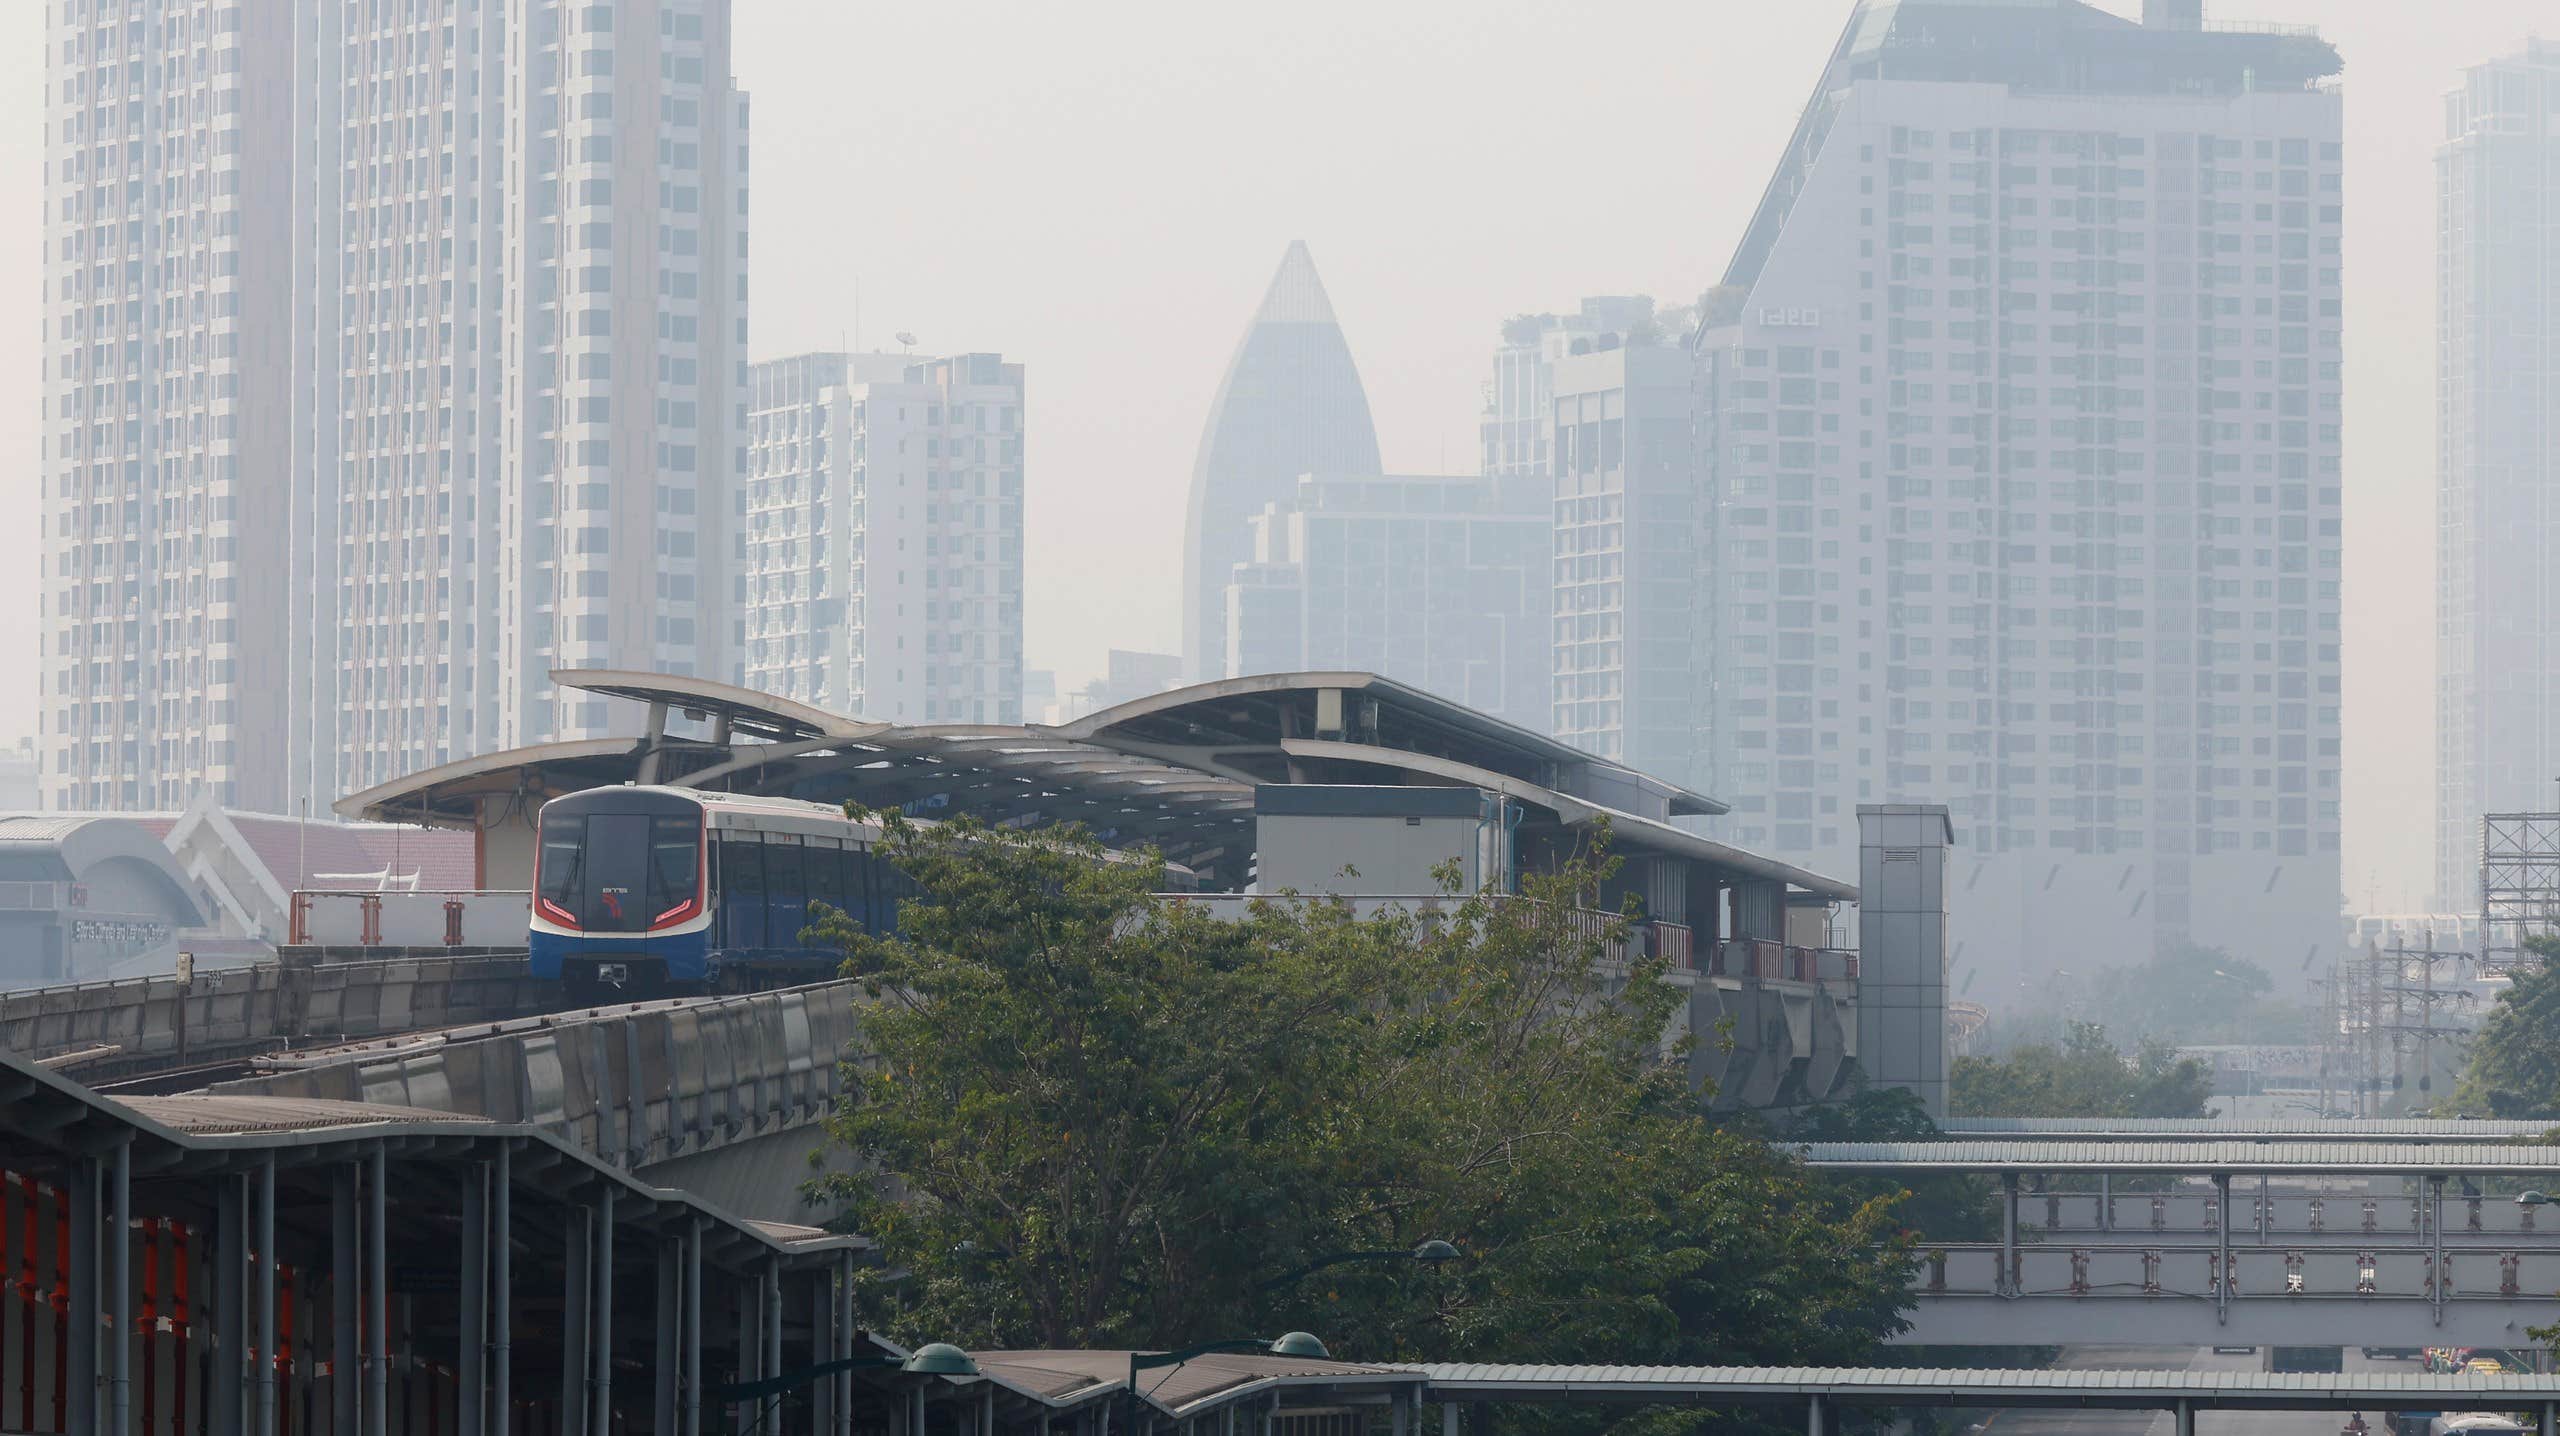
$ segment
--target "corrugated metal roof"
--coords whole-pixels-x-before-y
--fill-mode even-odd
[[[2230,1119],[2226,1118],[1966,1118],[1951,1119],[1942,1125],[1950,1137],[2032,1135],[2107,1140],[2129,1137],[2196,1137],[2228,1139],[2323,1137],[2338,1140],[2405,1138],[2430,1141],[2499,1142],[2537,1139],[2560,1128],[2560,1123],[2474,1119],[2353,1118]]]
[[[2438,1172],[2560,1172],[2560,1145],[2470,1144],[2455,1147],[2386,1142],[2300,1139],[2234,1140],[2139,1140],[1950,1138],[1932,1141],[1810,1143],[1795,1148],[1816,1167],[1986,1171],[2133,1170],[2169,1172],[2317,1172],[2402,1174]]]
[[[1245,1352],[1202,1354],[1173,1367],[1150,1368],[1137,1373],[1137,1391],[1159,1408],[1180,1414],[1251,1389],[1269,1386],[1314,1386],[1411,1382],[1419,1378],[1416,1368],[1362,1364]],[[1095,1395],[1119,1393],[1129,1385],[1131,1352],[1123,1350],[1028,1350],[971,1353],[982,1374],[1056,1405]]]
[[[337,1100],[238,1095],[199,1095],[136,1096],[113,1099],[144,1117],[177,1131],[195,1135],[275,1133],[387,1124],[438,1125],[488,1125],[487,1117],[399,1106]]]
[[[2276,1405],[2288,1396],[2321,1398],[2320,1404],[2350,1404],[2371,1397],[2539,1402],[2555,1395],[2550,1379],[2528,1374],[2497,1375],[2378,1372],[2307,1374],[2244,1371],[2012,1370],[1789,1367],[1713,1367],[1436,1363],[1417,1366],[1438,1392],[1461,1396],[1469,1390],[1545,1388],[1560,1396],[1576,1393],[1598,1395],[1616,1387],[1631,1395],[1719,1394],[1738,1397],[1826,1394],[1955,1398],[2009,1394],[2111,1397],[2179,1396],[2259,1398]]]

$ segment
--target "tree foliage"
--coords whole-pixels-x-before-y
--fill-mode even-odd
[[[820,925],[878,996],[833,1136],[869,1162],[865,1175],[824,1184],[843,1203],[839,1224],[871,1234],[886,1250],[868,1297],[898,1335],[988,1347],[1162,1345],[1301,1327],[1361,1356],[1718,1361],[1856,1361],[1898,1326],[1908,1259],[1883,1200],[1839,1196],[1762,1142],[1706,1123],[1665,1032],[1681,998],[1656,967],[1613,964],[1610,927],[1582,918],[1611,868],[1602,852],[1524,885],[1523,898],[1452,894],[1441,913],[1357,915],[1340,901],[1258,902],[1232,921],[1157,894],[1162,871],[1149,860],[1107,860],[1087,837],[885,820],[890,856],[919,885],[894,938],[869,938],[836,917]],[[1404,1251],[1434,1237],[1457,1245],[1460,1262],[1361,1261],[1290,1275],[1344,1251]]]
[[[2156,1038],[2144,1040],[2130,1056],[2116,1046],[2100,1024],[2072,1023],[2061,1045],[2031,1043],[1997,1058],[1961,1057],[1951,1072],[1949,1108],[1955,1115],[1993,1117],[2205,1117],[2212,1073],[2200,1062],[2179,1058],[2172,1047]]]
[[[2153,1040],[2180,1046],[2302,1043],[2315,1039],[2316,1011],[2306,995],[2282,995],[2266,967],[2221,948],[2178,942],[2139,964],[2104,967],[2078,974],[2053,974],[2039,993],[2040,1004],[2006,1010],[1993,1025],[1993,1043],[2002,1048],[2030,1043],[2065,1044],[2072,1024],[2097,1013],[2118,1040],[2136,1045]]]
[[[2464,1114],[2511,1119],[2560,1118],[2560,960],[2560,940],[2537,936],[2525,942],[2536,960],[2517,963],[2509,989],[2499,995],[2468,1046],[2466,1064],[2455,1093],[2455,1107]]]

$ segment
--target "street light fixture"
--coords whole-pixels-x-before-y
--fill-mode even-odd
[[[1259,1289],[1266,1292],[1290,1285],[1320,1270],[1349,1263],[1407,1260],[1434,1266],[1457,1260],[1462,1256],[1455,1246],[1446,1240],[1431,1238],[1410,1249],[1360,1250],[1329,1253],[1307,1264],[1261,1283]]]
[[[1173,1351],[1158,1353],[1130,1352],[1127,1394],[1133,1423],[1142,1395],[1139,1385],[1140,1372],[1151,1369],[1176,1368],[1197,1357],[1217,1353],[1259,1353],[1303,1359],[1331,1360],[1329,1351],[1320,1339],[1306,1331],[1290,1331],[1276,1338],[1243,1338],[1215,1341]]]
[[[829,1361],[791,1370],[771,1378],[709,1387],[705,1393],[716,1402],[748,1402],[783,1394],[836,1373],[860,1370],[896,1370],[906,1374],[972,1378],[980,1374],[973,1357],[957,1346],[939,1342],[923,1345],[904,1357],[889,1355],[866,1355]]]

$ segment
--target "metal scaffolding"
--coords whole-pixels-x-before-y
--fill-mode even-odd
[[[2483,963],[2495,970],[2511,966],[2524,955],[2526,938],[2560,935],[2560,813],[2508,813],[2483,816],[2481,875],[2481,935]]]

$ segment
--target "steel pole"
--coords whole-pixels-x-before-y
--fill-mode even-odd
[[[655,1243],[653,1329],[652,1432],[673,1434],[677,1427],[677,1410],[681,1380],[682,1307],[681,1303],[682,1257],[681,1238],[661,1238]]]
[[[331,1432],[352,1435],[358,1430],[360,1392],[359,1303],[363,1285],[360,1269],[358,1207],[358,1171],[354,1164],[343,1164],[331,1170],[331,1264],[330,1279],[332,1319]]]
[[[129,1134],[115,1144],[111,1161],[107,1229],[110,1242],[110,1301],[109,1312],[113,1436],[128,1436],[131,1431],[131,1344],[134,1327],[131,1263],[131,1140]]]
[[[832,1316],[834,1297],[831,1266],[812,1273],[809,1307],[811,1326],[808,1361],[814,1366],[833,1360],[834,1335]],[[838,1380],[842,1373],[830,1373],[811,1387],[811,1431],[822,1436],[835,1430]]]
[[[783,1312],[780,1263],[777,1258],[768,1262],[764,1278],[763,1297],[765,1338],[760,1347],[763,1360],[761,1376],[769,1380],[782,1374]],[[780,1397],[776,1395],[765,1398],[762,1410],[769,1429],[778,1429]]]
[[[377,1146],[369,1156],[365,1242],[367,1247],[365,1304],[367,1320],[366,1410],[362,1413],[366,1436],[389,1436],[389,1289],[387,1223],[387,1147]]]
[[[462,1186],[462,1246],[459,1277],[459,1328],[457,1340],[457,1413],[459,1436],[482,1436],[486,1415],[487,1296],[486,1291],[488,1251],[486,1167],[475,1165],[465,1169]]]
[[[835,1317],[833,1355],[836,1360],[848,1360],[854,1355],[854,1344],[852,1262],[849,1254],[839,1256],[836,1266],[833,1296]],[[855,1387],[852,1371],[848,1369],[837,1374],[836,1436],[853,1436],[854,1424],[852,1411]]]
[[[2195,1409],[2192,1399],[2180,1399],[2175,1408],[2175,1422],[2177,1436],[2195,1436]]]
[[[593,1346],[594,1396],[591,1412],[593,1436],[611,1436],[613,1258],[615,1189],[609,1184],[603,1190],[599,1216],[596,1223],[595,1284],[596,1297],[593,1321]]]
[[[1806,1428],[1807,1436],[1825,1436],[1826,1419],[1825,1402],[1818,1393],[1808,1397]]]
[[[703,1335],[702,1247],[704,1219],[695,1217],[684,1235],[685,1261],[683,1304],[683,1436],[701,1436],[701,1366]]]
[[[2017,1222],[2019,1191],[2019,1179],[2017,1173],[2004,1173],[2002,1177],[2003,1191],[2002,1218],[2002,1245],[2001,1266],[1995,1281],[1995,1294],[2003,1296],[2017,1295],[2015,1277],[2018,1251]]]
[[[511,1143],[501,1142],[496,1153],[491,1193],[491,1341],[489,1405],[491,1427],[502,1436],[512,1436],[511,1370],[512,1238],[511,1205]]]
[[[592,1294],[590,1267],[594,1243],[591,1211],[577,1207],[568,1214],[564,1244],[563,1304],[559,1371],[560,1407],[556,1427],[569,1436],[579,1436],[587,1430],[588,1397],[592,1378],[588,1352]]]
[[[277,1162],[271,1151],[263,1158],[257,1171],[255,1205],[256,1235],[255,1253],[259,1268],[258,1321],[258,1371],[256,1391],[257,1433],[268,1436],[277,1429],[278,1392],[277,1387],[277,1262],[275,1250],[275,1227]]]
[[[63,1359],[63,1375],[68,1385],[66,1410],[71,1431],[93,1431],[97,1428],[101,1287],[98,1257],[100,1191],[103,1183],[100,1160],[86,1155],[75,1162],[70,1175],[67,1270],[68,1295],[64,1332],[71,1347]]]
[[[2232,1293],[2230,1250],[2230,1193],[2231,1177],[2227,1174],[2215,1174],[2212,1179],[2215,1187],[2218,1210],[2217,1232],[2218,1246],[2214,1287],[2216,1294],[2216,1311],[2218,1324],[2227,1324],[2228,1308]]]
[[[2449,1284],[2443,1245],[2443,1192],[2446,1179],[2444,1175],[2431,1175],[2428,1179],[2428,1197],[2426,1217],[2430,1239],[2429,1297],[2434,1325],[2441,1327]]]
[[[246,1409],[246,1301],[244,1292],[248,1268],[246,1251],[247,1206],[245,1178],[227,1176],[218,1178],[215,1194],[217,1235],[213,1253],[214,1293],[214,1352],[211,1413],[213,1429],[225,1432],[242,1424]]]

